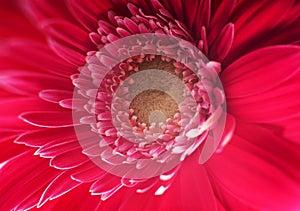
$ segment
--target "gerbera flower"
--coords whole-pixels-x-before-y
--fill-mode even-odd
[[[203,210],[299,210],[300,184],[299,112],[300,52],[299,42],[300,26],[300,1],[290,0],[277,2],[267,1],[191,1],[169,0],[125,1],[93,0],[86,2],[71,0],[54,2],[37,0],[23,1],[11,1],[1,0],[0,19],[1,98],[0,210],[25,210],[38,208],[46,210],[182,210],[186,209]],[[128,45],[114,45],[125,39],[140,34],[167,36],[175,42],[179,40],[185,44],[174,50],[170,44],[164,45],[159,42],[145,44],[168,54],[155,54],[151,52],[127,58],[114,65],[116,52],[131,52],[142,46],[139,42]],[[198,64],[197,69],[201,69],[201,79],[186,60],[178,61],[170,56],[193,49],[200,51],[200,57],[195,56],[195,51],[190,51],[189,59],[199,58],[191,63]],[[152,169],[149,174],[148,159],[166,165],[171,160],[177,159],[173,166],[163,170]],[[143,82],[152,77],[157,90],[142,90],[150,87]],[[182,83],[190,95],[184,95],[178,81]],[[149,69],[161,69],[160,73],[146,71]],[[124,163],[135,168],[122,168]],[[113,44],[116,50],[107,51]],[[221,136],[211,140],[212,134]],[[129,142],[134,134],[136,142]],[[134,173],[125,171],[135,169]]]

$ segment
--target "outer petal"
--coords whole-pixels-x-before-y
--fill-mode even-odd
[[[277,46],[258,50],[245,56],[238,60],[227,68],[221,77],[227,97],[228,112],[233,114],[236,118],[254,122],[275,122],[295,116],[300,115],[299,111],[300,101],[297,97],[300,86],[300,47],[292,46]]]
[[[234,10],[230,20],[235,24],[235,39],[233,43],[232,49],[227,61],[226,60],[226,64],[229,64],[236,59],[242,55],[260,47],[266,46],[262,44],[267,41],[271,33],[271,37],[275,37],[280,34],[282,30],[277,30],[283,25],[287,25],[291,23],[296,20],[299,16],[300,8],[294,6],[294,0],[281,1],[275,4],[271,1],[260,1],[258,2],[243,0],[238,2],[238,3]],[[296,15],[294,9],[297,8],[298,12]]]
[[[229,192],[234,196],[247,205],[254,207],[258,210],[299,210],[300,184],[300,168],[299,164],[300,160],[299,150],[299,146],[293,145],[275,135],[270,131],[258,125],[245,124],[238,122],[235,136],[232,141],[221,154],[217,154],[207,163],[207,167],[212,178],[221,188]],[[230,206],[234,207],[234,203]]]
[[[48,161],[43,159],[39,159],[33,156],[33,150],[29,150],[5,162],[1,168],[0,181],[1,185],[0,190],[0,202],[1,200],[0,209],[3,210],[10,210],[14,208],[19,207],[24,203],[27,203],[26,208],[28,208],[36,205],[42,192],[44,187],[57,175],[57,170],[48,167]]]
[[[113,8],[111,1],[107,0],[100,1],[96,0],[89,1],[84,4],[80,3],[82,2],[78,0],[68,0],[67,3],[70,10],[77,20],[86,28],[90,31],[91,31],[95,32],[98,26],[98,21],[100,17],[106,16],[107,11]]]
[[[1,43],[0,50],[0,57],[1,61],[0,68],[3,69],[26,69],[31,71],[29,72],[46,72],[64,77],[68,77],[76,72],[76,68],[73,66],[67,63],[56,55],[47,45],[46,43],[42,42],[32,41],[28,39],[7,39]]]

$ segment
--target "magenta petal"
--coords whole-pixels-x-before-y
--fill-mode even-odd
[[[89,37],[87,32],[72,24],[66,21],[53,20],[43,23],[43,30],[46,34],[51,48],[60,56],[64,59],[72,64],[78,65],[82,65],[85,63],[84,56],[89,50],[93,50],[94,46]]]
[[[74,74],[75,70],[73,66],[67,63],[62,59],[55,54],[45,43],[41,42],[33,41],[26,39],[12,39],[1,43],[0,51],[0,55],[1,61],[0,67],[4,69],[20,69],[24,70],[27,69],[31,70],[30,74],[36,71],[45,72],[61,76],[67,78],[71,75]],[[30,49],[30,51],[27,50]]]
[[[71,135],[73,135],[74,140],[75,138],[74,129],[71,127],[67,127],[69,128],[61,128],[40,130],[32,132],[28,132],[21,135],[15,140],[15,143],[28,145],[29,146],[36,147],[40,147],[53,142],[58,139],[61,138],[61,134],[64,134],[64,137],[68,137]]]
[[[90,190],[93,195],[98,195],[103,194],[106,192],[110,191],[119,186],[120,186],[121,183],[120,178],[110,174],[106,174],[104,177],[94,182],[91,186]]]
[[[263,2],[245,1],[239,1],[232,14],[230,21],[235,24],[235,39],[233,43],[231,53],[228,60],[233,61],[245,53],[249,52],[256,48],[260,46],[265,39],[265,37],[269,37],[271,35],[276,36],[275,30],[279,30],[281,32],[282,31],[280,27],[283,25],[288,25],[292,21],[296,19],[297,15],[294,15],[292,11],[294,2],[293,0],[288,0],[284,1],[281,1],[276,4],[272,4],[272,1]],[[268,15],[266,15],[266,11],[268,11]],[[299,15],[299,9],[298,12]]]
[[[230,50],[232,43],[234,39],[234,26],[231,22],[224,27],[220,33],[217,38],[211,45],[209,56],[212,60],[221,61],[225,58]]]
[[[209,0],[200,0],[192,1],[194,0],[189,0],[184,2],[183,7],[185,18],[186,23],[188,28],[193,30],[193,32],[195,32],[198,39],[200,38],[200,30],[202,26],[203,26],[207,27],[209,22],[210,16],[210,7],[211,1]]]
[[[56,177],[47,187],[43,193],[39,201],[38,206],[39,207],[41,206],[49,200],[51,200],[59,197],[75,188],[81,184],[71,179],[70,174],[70,172],[66,171]]]
[[[69,98],[71,98],[73,94],[71,91],[61,90],[44,90],[40,92],[39,95],[41,98],[47,101],[55,103],[59,103],[59,101]]]
[[[227,97],[228,112],[232,114],[237,118],[245,121],[270,123],[270,121],[274,123],[300,115],[299,109],[300,101],[296,96],[298,95],[300,74],[299,70],[300,64],[300,48],[295,46],[279,46],[275,47],[265,48],[247,55],[237,61],[228,67],[221,76]],[[251,80],[250,78],[255,78],[255,80]]]
[[[56,76],[22,70],[2,70],[0,74],[0,87],[7,91],[22,95],[35,95],[41,90],[47,88],[49,89],[54,88],[68,90],[71,84],[70,80]],[[23,88],[26,87],[26,89]]]
[[[219,34],[219,33],[229,21],[228,20],[231,13],[236,3],[236,0],[225,0],[221,1],[213,1],[212,4],[212,12],[210,24],[209,28],[210,28],[209,32],[208,39],[209,44],[211,44],[217,36],[215,35]]]
[[[7,161],[7,162],[1,169],[0,181],[1,185],[0,192],[0,201],[4,203],[0,203],[0,210],[10,210],[15,208],[26,202],[29,207],[36,205],[39,199],[41,190],[56,176],[56,170],[49,168],[47,160],[36,158],[38,157],[31,155],[33,154],[32,150],[19,154],[19,155]],[[23,168],[25,164],[26,168]]]
[[[233,138],[232,142],[227,147],[221,154],[216,154],[207,163],[209,174],[220,188],[231,192],[235,196],[243,201],[247,204],[251,204],[259,210],[298,210],[300,193],[299,186],[300,166],[298,165],[300,161],[299,150],[299,146],[292,145],[279,138],[269,131],[256,125],[249,125],[239,122],[237,125],[236,134]]]
[[[300,65],[300,47],[296,46],[275,46],[261,49],[248,54],[239,59],[226,68],[222,74],[221,77],[227,98],[231,99],[232,98],[245,97],[258,94],[269,90],[282,83],[296,74],[298,74]]]
[[[80,166],[89,160],[89,158],[83,154],[81,153],[82,149],[72,149],[74,150],[67,151],[51,159],[50,164],[51,166],[56,168],[66,170],[64,169],[69,169]],[[70,159],[71,158],[73,159]]]
[[[40,127],[53,128],[66,127],[73,126],[74,124],[72,120],[72,113],[70,112],[49,111],[42,112],[44,111],[38,112],[39,111],[35,112],[27,112],[20,115],[20,119],[21,119],[30,124],[36,126]]]
[[[99,18],[99,15],[103,15],[100,13],[106,13],[108,10],[112,8],[112,4],[111,2],[106,0],[104,1],[99,2],[98,0],[91,0],[82,4],[80,0],[67,0],[67,3],[72,13],[79,22],[90,31],[96,31],[97,27],[97,22]]]

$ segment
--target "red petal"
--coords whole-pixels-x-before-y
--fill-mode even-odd
[[[104,177],[98,180],[92,184],[90,190],[93,195],[97,195],[104,194],[104,193],[114,189],[115,188],[121,184],[120,178],[110,174],[106,174]]]
[[[44,89],[49,89],[54,88],[66,90],[70,89],[72,86],[71,81],[68,79],[46,74],[36,73],[36,72],[21,70],[2,70],[0,77],[0,87],[10,92],[23,95],[36,95],[40,91]],[[26,87],[26,89],[23,88]]]
[[[236,3],[236,0],[225,0],[221,1],[212,1],[212,18],[210,22],[208,38],[209,46],[215,40],[217,36],[224,27],[229,21],[228,20],[231,13]]]
[[[39,93],[39,96],[43,99],[47,101],[55,103],[59,103],[59,101],[66,99],[71,98],[73,94],[71,91],[61,90],[55,90],[51,89],[53,90],[44,90]]]
[[[47,72],[69,78],[69,76],[75,73],[76,69],[71,65],[60,58],[52,51],[46,43],[42,42],[41,43],[25,39],[12,39],[12,40],[1,43],[0,50],[0,55],[1,61],[0,68],[7,69],[23,69],[21,70],[29,69],[31,74],[36,74],[36,71],[43,72]]]
[[[81,184],[71,179],[70,174],[70,172],[66,171],[56,177],[47,187],[43,193],[38,204],[38,207],[42,206],[45,203],[49,200],[51,200],[59,197],[63,195],[80,185]]]
[[[89,38],[88,32],[85,31],[67,21],[52,20],[43,23],[43,30],[47,36],[50,45],[55,52],[64,59],[76,65],[83,65],[85,62],[84,58],[86,53],[91,50],[94,50],[94,45]]]
[[[67,112],[61,111],[62,112],[56,111],[43,111],[37,112],[39,111],[35,112],[27,112],[20,115],[20,118],[24,121],[34,126],[50,128],[69,127],[74,125],[74,123],[72,119],[72,113],[71,111]]]
[[[29,130],[33,130],[34,128],[20,119],[18,117],[21,113],[30,110],[30,111],[40,109],[55,109],[59,108],[54,104],[46,102],[38,98],[27,98],[13,97],[15,98],[3,99],[1,100],[0,105],[1,109],[0,110],[0,118],[1,116],[0,127],[3,128],[11,128],[9,129],[24,131]]]
[[[50,164],[52,166],[58,169],[68,169],[76,167],[81,165],[89,160],[89,158],[83,154],[82,155],[81,149],[75,149],[63,153],[51,159]]]
[[[42,188],[53,179],[56,175],[56,170],[49,168],[47,160],[41,159],[33,155],[31,150],[19,155],[10,160],[1,168],[0,181],[1,185],[0,192],[0,201],[5,203],[0,203],[0,210],[10,210],[18,206],[23,202],[27,201],[27,206],[34,206],[38,202]],[[30,200],[29,204],[27,200]]]
[[[231,192],[234,196],[249,204],[254,205],[259,210],[296,210],[299,206],[300,188],[299,190],[300,165],[299,146],[291,145],[273,134],[269,131],[256,125],[250,125],[239,123],[237,125],[236,134],[231,142],[221,154],[215,154],[207,163],[210,174],[214,181],[224,189]]]
[[[211,1],[209,0],[195,0],[197,1],[192,0],[188,0],[184,2],[183,7],[184,12],[185,16],[185,21],[187,25],[187,28],[191,29],[196,35],[197,39],[200,39],[201,31],[201,27],[203,26],[207,27],[209,22],[210,16],[210,9]]]
[[[280,47],[276,46],[259,50],[243,57],[228,67],[221,76],[227,97],[228,112],[234,115],[239,119],[254,122],[276,122],[296,116],[300,114],[299,110],[300,102],[299,98],[294,97],[298,95],[300,76],[299,68],[300,66],[300,48],[290,46]]]
[[[300,66],[300,47],[294,46],[275,46],[261,49],[248,54],[236,61],[225,69],[221,77],[226,94],[228,99],[234,98],[250,96],[258,94],[267,91],[284,82],[297,73]]]
[[[209,51],[209,58],[213,59],[211,60],[221,61],[226,57],[231,48],[232,43],[234,38],[234,25],[231,23],[230,23],[226,25],[222,30],[215,41],[211,44],[211,47]]]
[[[50,143],[52,143],[56,140],[60,138],[65,137],[69,138],[70,137],[74,137],[75,139],[75,133],[73,127],[67,127],[69,128],[64,128],[48,129],[25,133],[18,137],[15,141],[16,143],[23,144],[34,147],[40,147]]]
[[[273,32],[282,25],[286,25],[290,23],[290,19],[295,20],[297,16],[289,14],[292,10],[294,2],[293,0],[287,0],[285,1],[281,1],[274,5],[272,1],[263,2],[245,1],[239,1],[233,12],[232,17],[230,21],[235,24],[235,38],[232,47],[231,53],[229,56],[229,60],[232,61],[245,53],[249,52],[254,49],[258,47],[265,38],[270,36],[270,32],[273,36],[277,36]],[[299,9],[298,12],[299,15]]]
[[[67,3],[71,11],[80,23],[90,31],[96,31],[98,25],[97,24],[97,20],[98,22],[100,16],[106,14],[112,7],[112,5],[110,1],[103,1],[99,2],[98,0],[91,0],[82,4],[81,1],[77,0],[68,0]]]

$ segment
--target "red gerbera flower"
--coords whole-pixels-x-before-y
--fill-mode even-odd
[[[84,2],[73,0],[52,2],[44,0],[12,1],[1,0],[0,19],[0,61],[1,127],[0,144],[2,151],[0,155],[0,210],[25,210],[38,208],[46,210],[205,210],[299,210],[300,185],[299,110],[300,101],[297,96],[300,82],[300,1],[290,0],[280,2],[235,0],[215,1],[204,0],[194,1],[168,0],[126,1],[92,0]],[[178,55],[186,51],[191,53],[188,60],[176,61],[173,57],[150,53],[127,58],[105,72],[108,66],[114,64],[117,54],[142,48],[140,44],[116,45],[121,39],[140,34],[167,36],[175,42],[183,40],[184,45],[174,51],[170,44],[165,45],[161,42],[147,43],[148,51],[153,44],[156,49]],[[154,90],[142,91],[132,99],[133,87],[149,88],[140,72],[148,74],[146,79],[153,78],[157,87],[167,93]],[[197,49],[206,56],[196,61],[204,76],[200,80],[186,61],[197,57],[193,48]],[[176,96],[181,96],[179,78],[194,98],[194,105],[186,95],[178,104]],[[168,170],[160,171],[161,164],[151,169],[148,160],[165,165],[173,159],[177,161]],[[161,69],[167,75],[146,73],[146,69]],[[212,135],[222,135],[217,143],[210,139]],[[101,158],[107,166],[99,168],[97,158]],[[134,173],[127,172],[129,166],[134,166]],[[108,51],[111,43],[115,45],[114,50]],[[121,137],[118,130],[118,123],[123,132]],[[133,133],[137,142],[130,142]],[[216,83],[218,74],[222,84]],[[226,126],[224,121],[227,106]],[[134,176],[141,171],[143,176]]]

